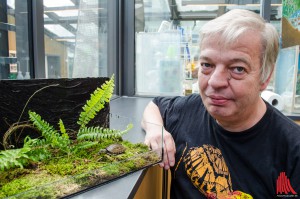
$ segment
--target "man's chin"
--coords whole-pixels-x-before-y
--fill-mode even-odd
[[[218,120],[219,119],[221,119],[226,118],[231,116],[231,113],[232,111],[226,107],[222,107],[210,106],[211,107],[207,108],[207,110],[211,116]]]

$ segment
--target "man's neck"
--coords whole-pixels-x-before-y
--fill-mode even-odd
[[[241,132],[251,128],[252,127],[259,122],[264,115],[266,111],[267,108],[265,102],[261,99],[253,109],[251,110],[255,110],[250,112],[252,113],[245,113],[241,116],[235,117],[237,119],[233,120],[232,119],[228,120],[220,120],[218,119],[216,120],[218,124],[228,131],[233,132]]]

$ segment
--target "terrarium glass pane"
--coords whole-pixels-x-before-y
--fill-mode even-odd
[[[4,171],[0,171],[0,188],[0,198],[10,197],[15,198],[59,198],[73,195],[92,188],[97,187],[116,179],[121,178],[130,173],[149,167],[158,163],[162,160],[162,143],[159,143],[157,150],[152,150],[143,143],[133,143],[128,140],[121,138],[111,136],[109,131],[101,130],[103,138],[98,140],[93,147],[82,148],[74,153],[70,155],[61,156],[53,154],[51,159],[37,163],[30,164],[22,169],[18,168]],[[110,130],[120,134],[134,136],[138,133],[144,133],[140,126],[140,121],[134,119],[112,114],[108,114],[107,119],[108,125]],[[151,123],[146,124],[154,127],[163,137],[163,130],[162,126]],[[15,190],[19,190],[18,194],[12,194],[11,186]],[[89,138],[85,138],[89,143],[93,143]],[[100,136],[99,134],[94,136]]]
[[[297,85],[298,67],[299,50],[299,46],[291,46],[293,47],[284,48],[280,50],[276,64],[275,79],[275,92],[280,95],[283,99],[284,105],[284,111],[287,112],[293,112],[295,103],[295,97]]]

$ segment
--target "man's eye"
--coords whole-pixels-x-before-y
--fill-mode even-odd
[[[235,73],[240,74],[245,72],[245,69],[242,67],[234,67],[232,71]]]
[[[211,64],[207,63],[201,63],[201,66],[205,68],[206,67],[211,67]]]
[[[215,67],[211,64],[203,62],[204,63],[200,63],[201,67],[201,71],[202,73],[207,75],[211,73],[213,71],[213,67]]]

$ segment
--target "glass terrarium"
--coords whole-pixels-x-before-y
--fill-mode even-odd
[[[86,149],[81,149],[75,153],[67,154],[63,156],[57,155],[53,155],[51,159],[31,164],[22,168],[16,168],[0,172],[1,179],[0,198],[50,198],[60,198],[77,194],[92,188],[100,186],[111,181],[125,176],[131,173],[151,166],[156,164],[162,160],[162,145],[156,150],[150,150],[147,146],[142,143],[133,143],[120,137],[118,138],[106,138],[100,141],[95,145]],[[108,114],[108,118],[110,129],[121,134],[125,132],[127,137],[139,133],[138,131],[142,131],[138,121],[112,114]],[[163,135],[163,128],[159,125],[147,123],[157,129]],[[9,195],[17,190],[18,194]]]
[[[283,100],[284,106],[284,112],[289,113],[300,113],[300,80],[299,71],[300,73],[299,66],[299,45],[281,49],[276,63],[275,80],[275,92],[281,96]]]
[[[54,80],[0,81],[0,90],[6,90],[6,95],[0,97],[1,116],[0,120],[1,126],[0,133],[4,149],[0,149],[0,198],[59,198],[68,197],[105,184],[139,170],[158,164],[162,159],[163,144],[158,142],[158,146],[154,151],[142,142],[134,143],[127,138],[134,137],[140,133],[144,133],[140,125],[140,118],[125,117],[109,112],[109,100],[112,95],[113,79],[105,78],[99,86],[99,79]],[[157,129],[157,132],[163,136],[163,129],[161,125],[145,123]],[[42,93],[46,91],[47,99],[43,100]],[[91,93],[87,93],[88,89],[96,89]],[[18,102],[22,108],[16,109]],[[29,89],[33,85],[33,90]]]

